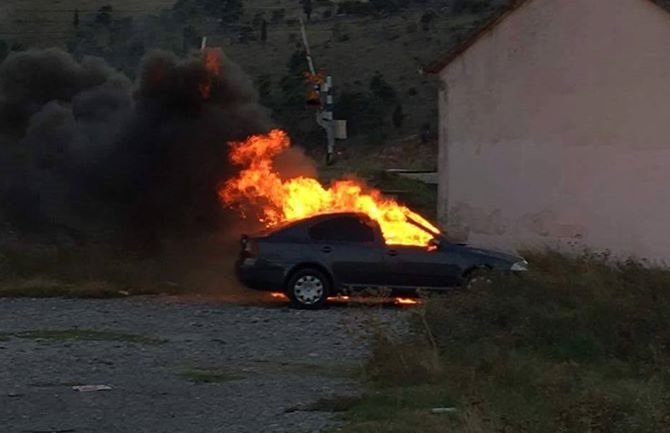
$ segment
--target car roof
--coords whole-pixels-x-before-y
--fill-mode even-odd
[[[351,217],[369,219],[371,218],[368,215],[360,212],[350,212],[352,211],[347,212],[341,211],[343,212],[334,212],[318,214],[307,218],[301,221],[308,221],[325,220],[333,218],[342,217]]]
[[[314,224],[315,223],[341,217],[350,217],[366,219],[370,220],[370,217],[366,214],[358,212],[343,212],[333,212],[317,214],[301,219],[283,223],[273,227],[268,228],[260,232],[259,235],[267,235],[297,227]]]

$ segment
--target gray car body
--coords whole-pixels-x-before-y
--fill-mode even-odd
[[[334,213],[307,218],[251,237],[243,236],[241,253],[236,265],[236,272],[241,282],[250,288],[271,291],[282,291],[293,273],[302,268],[318,269],[330,279],[332,295],[351,289],[380,287],[396,289],[417,289],[442,290],[463,284],[472,272],[482,269],[504,272],[510,271],[515,263],[523,262],[522,258],[515,255],[471,247],[467,245],[450,243],[441,238],[436,239],[433,248],[414,246],[386,245],[378,224],[365,215],[354,213]],[[314,240],[310,236],[310,229],[317,224],[342,217],[359,219],[374,230],[374,240],[362,243],[325,241]],[[252,243],[254,251],[252,255],[245,251]]]

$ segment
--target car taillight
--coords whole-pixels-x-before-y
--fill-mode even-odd
[[[258,255],[258,246],[256,242],[252,239],[244,235],[241,240],[242,251],[241,254],[244,258],[254,257]]]

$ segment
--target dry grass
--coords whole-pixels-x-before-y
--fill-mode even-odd
[[[47,0],[3,0],[0,6],[0,39],[13,40],[21,40],[25,45],[36,46],[43,46],[64,45],[66,40],[74,34],[73,19],[73,11],[78,8],[82,21],[89,14],[93,15],[102,5],[110,5],[117,11],[115,15],[121,17],[146,15],[156,13],[164,8],[170,8],[176,0],[74,0],[55,2]]]
[[[492,286],[468,293],[462,292],[430,301],[415,321],[415,337],[397,340],[385,335],[379,336],[367,368],[372,388],[368,395],[350,408],[344,416],[348,423],[341,432],[399,432],[403,431],[442,432],[575,432],[580,431],[626,433],[666,431],[670,428],[670,286],[670,270],[646,268],[635,262],[612,263],[605,257],[588,254],[575,258],[551,253],[527,254],[534,269],[524,278],[502,279]],[[452,406],[457,408],[456,415],[433,415],[430,408]]]
[[[47,244],[31,244],[24,242],[0,245],[0,297],[68,297],[101,298],[156,294],[222,294],[233,295],[243,291],[233,276],[233,264],[238,248],[237,242],[216,237],[167,244],[159,251],[148,256],[97,244],[79,246]]]

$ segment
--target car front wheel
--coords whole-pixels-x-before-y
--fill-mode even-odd
[[[491,269],[481,268],[482,269],[477,269],[467,275],[463,286],[466,290],[470,290],[483,287],[487,287],[493,284],[492,273]]]
[[[287,286],[287,294],[294,306],[299,308],[308,309],[318,309],[323,307],[327,300],[330,290],[330,283],[327,277],[321,271],[314,269],[308,268],[297,271],[289,280]]]

